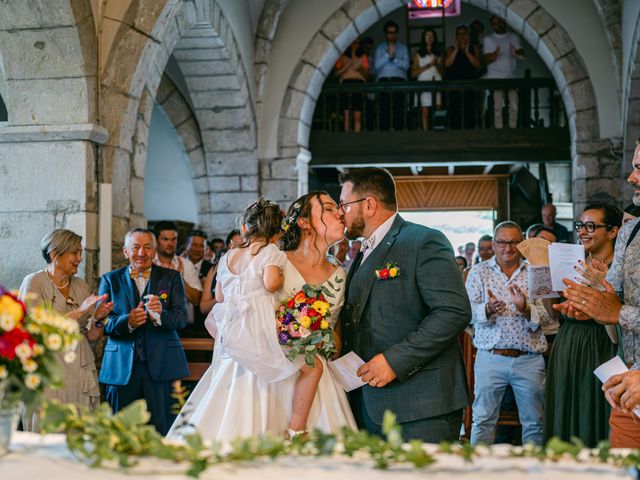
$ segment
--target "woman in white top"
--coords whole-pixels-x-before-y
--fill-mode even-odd
[[[421,45],[418,51],[414,54],[411,69],[411,75],[419,81],[441,81],[443,68],[442,65],[442,52],[439,44],[437,40],[437,34],[433,28],[428,27],[423,30],[421,37]],[[433,105],[432,92],[422,92],[420,98],[422,128],[427,131],[429,123],[429,107]],[[436,109],[441,109],[441,95],[438,91],[436,94]]]

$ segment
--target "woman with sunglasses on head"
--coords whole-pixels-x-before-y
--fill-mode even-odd
[[[90,343],[99,339],[104,334],[104,323],[113,306],[113,302],[108,302],[107,295],[97,296],[92,294],[88,285],[83,279],[77,276],[79,266],[83,258],[82,237],[69,230],[57,229],[43,238],[41,245],[41,253],[47,264],[44,269],[26,276],[21,284],[19,296],[24,300],[49,304],[55,310],[79,322],[84,335],[76,350],[77,356],[73,362],[67,363],[60,358],[60,364],[63,371],[63,388],[45,391],[45,396],[50,399],[55,399],[63,403],[69,403],[96,408],[100,400],[97,371],[93,352]],[[22,418],[25,430],[38,431],[37,413],[31,418]]]
[[[544,442],[556,435],[567,442],[574,436],[579,438],[589,447],[594,447],[602,440],[608,439],[610,408],[601,389],[601,384],[593,374],[593,370],[616,354],[616,346],[611,340],[604,326],[592,320],[580,321],[563,316],[561,327],[555,339],[549,360],[545,392]],[[574,222],[574,227],[587,255],[587,266],[584,272],[592,272],[587,277],[590,283],[596,284],[603,275],[597,275],[597,270],[609,265],[613,260],[616,237],[622,222],[622,212],[616,206],[605,204],[594,204],[586,207],[578,220]]]

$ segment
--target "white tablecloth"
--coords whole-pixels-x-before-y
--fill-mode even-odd
[[[505,458],[506,446],[496,446],[491,455],[467,464],[457,456],[437,454],[437,463],[423,469],[415,469],[410,466],[395,466],[386,471],[374,469],[369,459],[291,457],[281,458],[275,461],[261,460],[253,463],[220,465],[210,468],[200,477],[204,480],[282,480],[292,478],[310,480],[353,480],[364,478],[371,480],[457,479],[462,477],[475,480],[518,479],[526,478],[548,480],[625,479],[632,478],[628,471],[604,465],[587,463],[578,463],[568,460],[555,463],[542,463],[533,459]],[[0,458],[0,479],[35,480],[105,480],[131,478],[131,476],[114,469],[92,469],[79,462],[67,451],[63,435],[40,435],[15,431],[10,454]],[[135,478],[161,480],[189,478],[175,473],[184,470],[182,466],[154,459],[147,459],[134,469]]]

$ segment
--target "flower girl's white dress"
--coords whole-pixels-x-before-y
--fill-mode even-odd
[[[288,360],[278,342],[275,320],[276,301],[290,296],[306,283],[300,274],[275,245],[269,244],[253,258],[244,272],[233,273],[229,266],[229,253],[222,258],[219,264],[217,278],[222,290],[224,301],[215,305],[210,315],[214,317],[217,331],[213,363],[199,382],[168,433],[167,438],[177,439],[196,430],[205,440],[226,442],[237,437],[253,436],[267,432],[281,436],[289,425],[295,383],[304,360],[300,357],[293,362]],[[345,393],[334,380],[325,363],[324,370],[309,417],[308,428],[337,433],[343,426],[356,427]],[[335,324],[344,300],[345,272],[341,266],[325,284],[334,294],[334,298],[327,298],[331,305],[331,322]],[[285,282],[283,288],[274,295],[266,291],[262,280],[264,267],[275,264],[284,270]],[[244,251],[232,250],[232,255],[252,255],[247,247]]]

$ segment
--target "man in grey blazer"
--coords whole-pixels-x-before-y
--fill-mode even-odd
[[[396,414],[405,438],[434,442],[458,440],[462,419],[462,409],[470,402],[461,352],[457,338],[469,323],[471,316],[469,300],[450,244],[441,232],[403,220],[397,213],[395,183],[387,170],[376,168],[361,168],[347,171],[340,176],[341,189],[340,204],[347,229],[346,236],[351,239],[365,237],[362,250],[354,260],[348,275],[345,301],[340,320],[343,341],[342,354],[353,351],[367,362],[356,373],[368,384],[350,393],[349,398],[358,426],[380,435],[384,411],[388,409]]]

